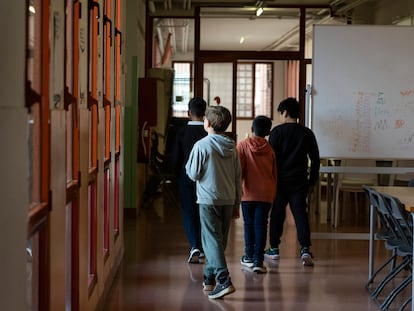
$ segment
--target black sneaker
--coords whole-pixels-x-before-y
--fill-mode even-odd
[[[216,299],[224,297],[224,296],[232,293],[235,292],[235,289],[229,277],[224,283],[217,283],[215,287],[208,295],[209,298],[212,299]]]
[[[254,263],[253,268],[253,272],[255,272],[259,274],[262,274],[267,272],[267,270],[265,266],[264,267],[263,263]]]
[[[311,252],[310,251],[308,247],[303,247],[301,250],[301,258],[303,266],[314,266],[314,265],[312,257],[313,257]]]
[[[241,265],[251,268],[252,268],[254,264],[253,259],[250,258],[245,255],[243,257],[242,255],[241,261],[240,259]]]
[[[201,253],[199,249],[195,248],[192,248],[190,251],[190,253],[188,259],[188,263],[199,263],[199,261],[200,253]]]

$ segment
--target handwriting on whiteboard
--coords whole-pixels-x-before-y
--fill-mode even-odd
[[[369,91],[358,91],[354,93],[353,106],[351,110],[352,114],[352,122],[351,126],[349,150],[354,153],[369,153],[375,143],[387,143],[387,138],[396,137],[400,137],[395,142],[401,150],[405,150],[414,146],[414,129],[413,125],[414,105],[414,89],[406,89],[399,92],[400,102],[388,102],[386,93],[382,91],[375,92]]]

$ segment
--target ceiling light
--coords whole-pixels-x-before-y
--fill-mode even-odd
[[[258,8],[257,8],[256,12],[256,16],[258,16],[262,15],[263,11],[263,9],[264,8],[260,7]]]
[[[240,44],[243,44],[245,40],[245,37],[243,36],[241,36],[240,40]]]

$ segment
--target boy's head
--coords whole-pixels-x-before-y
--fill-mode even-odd
[[[225,132],[231,122],[231,115],[230,111],[226,108],[222,106],[209,106],[206,110],[205,117],[209,122],[211,127],[212,127],[215,132]]]
[[[193,98],[189,101],[188,106],[189,116],[192,117],[200,119],[204,116],[206,110],[206,106],[207,106],[206,102],[203,98],[199,97],[194,97],[196,98]]]
[[[282,114],[286,111],[288,116],[294,119],[300,118],[299,117],[299,102],[294,98],[290,97],[281,101],[279,105],[277,110]]]
[[[272,124],[272,123],[271,119],[265,116],[257,116],[253,121],[252,126],[252,130],[256,136],[264,137],[268,135],[269,135]]]

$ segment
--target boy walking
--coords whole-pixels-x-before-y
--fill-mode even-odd
[[[241,265],[252,268],[255,273],[265,273],[266,269],[263,264],[266,242],[268,215],[275,197],[276,191],[276,158],[272,148],[265,138],[270,132],[272,123],[270,119],[264,116],[258,116],[253,120],[252,127],[252,137],[249,137],[239,143],[237,147],[239,155],[242,173],[242,210],[244,222],[245,254],[241,259]]]
[[[231,115],[229,110],[221,106],[213,106],[207,108],[204,120],[204,128],[208,134],[206,137],[196,142],[190,154],[186,167],[186,171],[190,179],[196,181],[197,202],[200,207],[200,215],[202,238],[202,243],[206,258],[206,263],[204,269],[204,279],[203,286],[205,291],[212,291],[207,295],[211,299],[217,299],[236,291],[231,281],[224,253],[226,248],[231,219],[238,212],[241,196],[241,175],[240,164],[235,143],[233,140],[223,134],[231,122]]]
[[[298,123],[297,120],[299,116],[299,104],[297,100],[293,98],[287,98],[280,103],[278,109],[281,124],[273,128],[269,136],[269,142],[275,152],[277,160],[277,174],[278,178],[277,193],[270,216],[269,238],[271,247],[265,252],[265,257],[272,259],[279,259],[279,246],[281,239],[286,213],[286,206],[289,203],[296,226],[298,239],[301,246],[301,258],[303,266],[314,266],[310,249],[311,243],[307,199],[309,191],[316,183],[319,174],[320,160],[318,146],[314,133],[308,128]]]
[[[186,235],[190,245],[190,249],[188,259],[188,263],[199,263],[204,257],[201,240],[201,229],[199,211],[199,207],[196,201],[196,195],[195,182],[189,179],[185,171],[185,166],[194,143],[207,135],[207,133],[204,129],[203,119],[207,105],[203,98],[197,97],[190,100],[188,106],[188,115],[190,119],[187,124],[178,130],[176,136],[176,141],[173,152],[173,162],[179,182],[180,200],[180,204],[182,212],[182,219]]]

